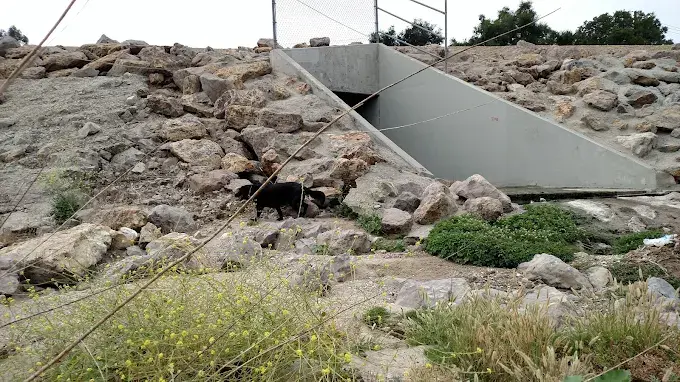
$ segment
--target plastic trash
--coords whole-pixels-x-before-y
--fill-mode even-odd
[[[643,240],[643,244],[646,246],[662,247],[665,246],[674,242],[677,236],[676,234],[671,235],[669,234],[670,235],[665,235],[659,238],[657,238],[651,239],[647,238]]]

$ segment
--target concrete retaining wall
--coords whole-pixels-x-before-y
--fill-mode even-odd
[[[604,146],[579,133],[572,131],[454,77],[434,69],[429,69],[381,93],[373,107],[363,113],[372,125],[383,131],[384,136],[408,155],[412,162],[419,163],[437,177],[460,180],[474,174],[481,174],[498,187],[521,187],[525,186],[633,189],[653,189],[657,187],[657,172],[650,166],[634,158]],[[427,65],[383,45],[370,44],[353,46],[294,49],[284,51],[326,87],[336,91],[360,93],[370,93],[399,80]],[[455,114],[429,122],[417,123],[454,112]],[[396,129],[388,129],[413,123],[417,125]]]

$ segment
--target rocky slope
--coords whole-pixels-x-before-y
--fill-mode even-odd
[[[47,293],[55,283],[76,284],[85,289],[104,281],[120,281],[121,275],[185,255],[219,227],[242,201],[238,193],[276,170],[281,163],[328,121],[341,113],[312,93],[309,85],[273,71],[268,58],[271,43],[262,39],[257,47],[221,50],[153,46],[137,41],[119,43],[112,41],[78,47],[47,47],[18,81],[11,86],[0,108],[0,223],[7,219],[0,232],[0,295],[14,296],[19,303],[11,308],[0,307],[0,324],[43,308],[41,300],[25,299],[28,289]],[[298,181],[329,196],[325,205],[310,204],[308,216],[295,219],[296,211],[286,210],[287,220],[276,222],[273,210],[258,224],[250,225],[251,209],[181,267],[224,277],[263,258],[281,265],[297,286],[322,291],[334,306],[346,306],[374,292],[381,297],[357,306],[350,314],[383,302],[396,311],[416,308],[453,296],[484,295],[483,287],[490,286],[492,295],[522,298],[523,306],[559,299],[550,309],[555,319],[587,309],[591,301],[571,293],[567,288],[592,290],[605,296],[613,286],[609,271],[594,257],[583,253],[579,270],[548,255],[539,255],[516,270],[462,266],[422,253],[418,244],[437,220],[470,211],[490,221],[522,209],[480,175],[458,180],[435,180],[414,172],[364,132],[358,131],[351,118],[345,118],[305,149],[279,174],[279,181]],[[637,232],[648,226],[664,226],[677,231],[678,194],[657,198],[568,204],[615,232]],[[351,220],[338,218],[329,207],[341,201],[356,214],[377,217],[383,233],[405,237],[407,252],[371,252],[375,239]],[[97,198],[55,235],[54,201],[66,194],[78,201],[97,194]],[[677,325],[679,301],[662,279],[649,279],[649,290],[664,308],[664,321]],[[0,78],[6,77],[30,49],[25,46],[0,50]],[[372,350],[366,357],[373,365],[356,365],[370,375],[376,363],[391,362]],[[396,352],[415,352],[393,337],[383,344]],[[669,269],[678,265],[644,253]],[[550,102],[525,88],[533,102]],[[62,297],[68,300],[83,293],[66,291]],[[13,207],[31,185],[16,212]],[[418,293],[425,289],[429,302]],[[0,349],[6,339],[0,334]]]
[[[656,168],[668,172],[680,180],[680,46],[539,46],[522,42],[515,47],[475,47],[449,60],[448,67],[449,73],[463,80],[592,138],[614,149],[637,157]],[[431,63],[438,59],[409,47],[398,47],[396,49],[424,62]],[[429,46],[426,50],[443,57],[443,47]],[[451,54],[465,47],[452,47]],[[443,62],[438,68],[444,70]]]

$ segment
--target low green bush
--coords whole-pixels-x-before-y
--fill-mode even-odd
[[[615,254],[625,254],[642,246],[644,239],[649,238],[656,238],[660,237],[664,235],[664,231],[657,229],[654,229],[646,231],[624,235],[619,237],[614,240],[613,245],[613,249]]]
[[[406,251],[406,246],[403,239],[391,239],[379,238],[372,244],[372,249],[376,251],[383,250],[387,252],[402,252]]]
[[[501,219],[494,223],[489,223],[470,215],[455,216],[437,223],[428,236],[425,249],[429,253],[458,263],[494,267],[511,268],[531,259],[535,254],[549,253],[565,261],[571,261],[576,250],[575,243],[585,237],[584,232],[578,228],[568,212],[551,204],[529,205],[525,213]]]
[[[649,263],[636,263],[629,261],[621,261],[610,266],[609,269],[613,277],[617,279],[618,282],[625,284],[633,283],[639,281],[643,281],[650,277],[657,277],[665,279],[668,282],[675,288],[680,288],[680,278],[675,277],[666,273],[662,268],[655,264]],[[640,279],[640,273],[642,273],[642,279]]]
[[[382,230],[382,220],[380,216],[374,214],[370,215],[364,215],[358,216],[357,221],[360,226],[366,231],[371,234],[375,235],[379,235]]]

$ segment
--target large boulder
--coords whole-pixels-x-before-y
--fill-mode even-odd
[[[185,139],[180,141],[170,143],[169,148],[173,155],[182,161],[194,166],[204,166],[213,169],[217,169],[221,167],[221,161],[224,154],[219,144],[207,139],[196,140],[192,139]]]
[[[500,200],[490,197],[480,197],[466,200],[462,209],[471,214],[479,217],[487,221],[495,221],[503,215],[503,206]]]
[[[207,134],[207,130],[204,124],[196,117],[192,115],[184,115],[182,117],[168,120],[163,123],[161,134],[164,139],[168,141],[180,141],[186,139],[199,139],[204,138]]]
[[[266,127],[271,128],[280,133],[291,133],[301,129],[303,126],[303,120],[301,115],[299,114],[280,112],[275,110],[263,109],[259,114],[259,125]]]
[[[100,262],[111,244],[113,232],[109,227],[86,223],[64,231],[57,232],[47,238],[43,237],[38,237],[10,247],[0,249],[0,258],[6,259],[16,269],[23,269],[23,276],[33,284],[50,284],[57,283],[73,284],[85,277],[93,266]]]
[[[622,146],[631,150],[633,154],[639,157],[644,157],[650,153],[656,146],[657,142],[657,135],[652,132],[648,132],[644,133],[639,133],[626,136],[620,136],[616,137],[616,141]]]
[[[50,55],[43,60],[42,66],[45,67],[47,72],[52,72],[65,69],[77,68],[81,68],[86,65],[89,61],[86,55],[83,52],[77,51],[75,52],[59,53]]]
[[[147,97],[147,105],[151,110],[153,112],[172,118],[179,117],[185,114],[185,111],[181,101],[177,98],[173,97],[168,97],[164,95],[160,94],[152,94]]]
[[[358,255],[370,252],[371,247],[371,243],[366,233],[362,231],[354,230],[344,230],[340,231],[335,230],[323,232],[317,236],[317,245],[326,247],[330,255],[339,255],[343,253],[350,252],[355,255]]]
[[[517,269],[521,272],[530,280],[540,281],[549,286],[566,289],[581,289],[585,288],[592,289],[592,285],[586,276],[581,273],[577,270],[556,257],[548,254],[539,254],[534,256],[531,261],[520,264]]]
[[[484,197],[488,197],[496,199],[500,201],[503,207],[503,212],[511,212],[513,208],[509,197],[490,183],[482,175],[476,174],[453,186],[451,191],[460,197],[466,199],[474,199]]]
[[[191,214],[183,208],[166,205],[158,205],[151,210],[148,219],[151,223],[160,228],[163,233],[166,234],[173,232],[188,233],[193,231],[198,228]]]
[[[236,179],[239,177],[232,172],[225,170],[213,170],[206,173],[196,174],[192,175],[189,179],[189,188],[197,194],[201,194],[221,190],[227,187],[231,181]]]
[[[434,307],[439,304],[451,302],[458,304],[462,302],[467,295],[471,292],[471,288],[465,279],[461,278],[446,279],[427,281],[422,281],[408,280],[404,282],[399,291],[395,303],[396,305],[407,308],[416,309],[427,307],[428,308]]]
[[[618,96],[615,94],[607,91],[601,90],[597,90],[587,94],[583,97],[583,101],[590,106],[596,109],[603,111],[609,111],[616,107],[618,103]]]
[[[311,38],[310,41],[310,47],[317,47],[330,46],[330,38],[328,37],[319,37],[315,38]]]
[[[458,208],[455,200],[455,196],[451,193],[450,189],[443,184],[438,182],[433,182],[426,188],[420,205],[413,215],[414,221],[419,224],[423,225],[432,224],[440,220],[448,217],[454,214]]]
[[[387,235],[394,235],[405,234],[410,231],[412,224],[412,217],[410,213],[394,208],[390,208],[383,211],[382,220],[382,232]]]
[[[251,125],[241,131],[241,136],[244,142],[245,142],[252,148],[259,159],[275,141],[278,135],[276,131],[273,129],[260,126]]]

